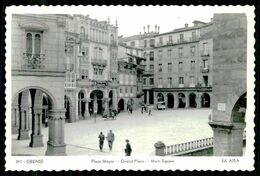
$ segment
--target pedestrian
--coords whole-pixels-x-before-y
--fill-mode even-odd
[[[131,113],[132,115],[133,110],[132,106],[129,106],[130,115]]]
[[[103,146],[105,138],[104,134],[101,132],[100,133],[98,137],[99,139],[99,146],[101,152],[103,150]]]
[[[148,116],[152,115],[152,109],[149,105],[148,110]]]
[[[125,151],[125,156],[131,156],[132,149],[128,139],[126,139],[126,144],[127,142],[126,146]]]
[[[113,143],[115,139],[115,136],[113,132],[112,131],[111,129],[109,132],[109,134],[108,132],[106,139],[107,137],[108,145],[111,152],[113,144]]]
[[[144,108],[143,104],[141,107],[141,114],[143,114]]]
[[[45,122],[44,120],[45,124],[46,129],[48,126],[48,119],[49,118],[45,117]]]

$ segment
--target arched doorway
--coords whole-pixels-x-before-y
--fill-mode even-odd
[[[169,93],[167,95],[167,103],[168,101],[167,106],[169,108],[173,108],[174,106],[174,98],[173,94]]]
[[[120,99],[118,103],[118,111],[121,112],[119,111],[124,111],[124,99]]]
[[[79,118],[83,118],[85,113],[85,102],[86,104],[85,99],[85,94],[82,89],[80,92],[79,90],[78,97],[78,114]]]
[[[65,103],[64,104],[64,108],[66,109],[65,116],[65,120],[68,121],[71,117],[71,113],[70,115],[71,111],[70,109],[71,103],[71,102],[68,96],[65,95],[64,98]]]
[[[194,93],[190,93],[189,96],[189,107],[194,108],[198,107],[197,106],[196,99],[196,95]]]
[[[205,107],[206,108],[210,107],[210,95],[207,93],[203,93],[201,97],[201,107]]]
[[[158,93],[157,96],[157,102],[162,102],[163,101],[164,103],[164,97],[162,93]]]
[[[109,93],[109,109],[113,109],[113,92],[112,89]]]
[[[93,90],[90,95],[90,98],[91,100],[89,104],[89,113],[91,114],[95,113],[100,114],[102,114],[104,110],[103,101],[104,95],[102,91],[100,90]]]
[[[180,108],[185,108],[186,105],[185,96],[183,93],[179,93],[178,96],[179,103],[178,106]]]
[[[18,116],[19,122],[18,135],[17,139],[20,140],[26,140],[30,139],[29,146],[32,147],[42,147],[44,146],[43,142],[43,138],[42,131],[43,123],[46,124],[46,128],[48,125],[49,120],[48,113],[50,110],[54,109],[54,102],[50,95],[46,92],[40,89],[30,88],[21,91],[16,94],[17,98],[14,98],[15,101],[18,100],[18,102],[13,102],[12,105],[13,106],[12,117],[17,118]],[[30,135],[28,134],[31,133]]]
[[[231,116],[232,122],[239,123],[244,123],[245,121],[246,105],[246,93],[242,94],[244,95],[241,95],[235,104],[232,110]]]

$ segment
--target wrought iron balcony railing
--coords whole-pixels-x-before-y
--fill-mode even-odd
[[[92,57],[91,62],[93,65],[97,65],[106,66],[107,64],[107,60],[101,59],[97,59],[93,58]]]
[[[202,66],[201,67],[201,72],[204,73],[208,73],[209,71],[209,66],[204,66],[206,67]]]
[[[45,54],[37,54],[27,53],[23,53],[23,59],[24,59],[26,63],[25,66],[26,68],[35,69],[40,69],[44,68],[44,66]]]
[[[201,50],[200,53],[201,57],[211,56],[210,55],[209,50]]]

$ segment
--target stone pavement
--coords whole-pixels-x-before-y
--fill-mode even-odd
[[[126,112],[120,113],[116,120],[105,120],[99,116],[95,122],[93,119],[79,121],[75,123],[65,123],[65,143],[67,144],[66,149],[67,155],[108,155],[119,156],[124,155],[125,139],[129,139],[133,150],[132,156],[149,156],[154,150],[154,144],[158,141],[163,141],[166,145],[170,145],[214,136],[211,128],[208,124],[208,117],[212,110],[210,109],[183,109],[174,110],[153,111],[151,117],[146,114],[141,114],[140,110],[134,111],[132,115],[130,115]],[[48,136],[48,132],[47,128],[43,127],[43,137],[44,147],[36,148],[29,148],[29,140],[19,141],[16,139],[17,135],[12,135],[12,155],[44,155],[46,150],[46,144]],[[101,130],[106,135],[111,128],[115,134],[115,140],[112,151],[109,151],[107,141],[104,142],[104,147],[103,152],[99,152],[99,147],[98,136]]]

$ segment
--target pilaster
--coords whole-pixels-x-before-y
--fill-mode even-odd
[[[20,124],[18,134],[18,140],[24,140],[29,139],[29,107],[27,106],[21,106],[19,112],[20,110]]]

